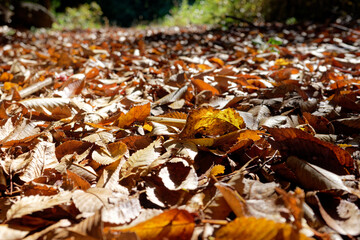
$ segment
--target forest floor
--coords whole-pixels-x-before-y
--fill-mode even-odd
[[[226,30],[198,27],[136,30],[114,28],[98,30],[48,31],[20,31],[0,26],[0,239],[270,239],[354,239],[360,235],[360,190],[359,186],[360,136],[360,31],[336,24],[285,27],[272,25],[266,28],[232,27]]]

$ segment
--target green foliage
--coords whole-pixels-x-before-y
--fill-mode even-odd
[[[64,13],[56,13],[56,23],[52,24],[54,29],[79,29],[96,28],[100,28],[102,25],[102,11],[99,5],[95,1],[90,3],[85,3],[76,8],[72,8],[68,7],[66,8]]]
[[[219,23],[223,24],[231,22],[238,21],[235,18],[243,18],[248,20],[252,20],[256,18],[259,11],[261,10],[262,0],[196,0],[193,4],[189,4],[188,0],[184,0],[180,6],[174,8],[169,12],[172,14],[165,17],[162,22],[165,25],[169,26],[178,25],[201,24],[215,24]],[[232,18],[228,18],[225,16],[230,16],[234,18]]]
[[[348,15],[355,19],[360,17],[360,0],[195,0],[195,4],[190,4],[187,0],[183,0],[181,5],[173,8],[170,12],[171,14],[163,19],[162,24],[171,26],[176,25],[201,24],[214,24],[239,23],[245,20],[253,23],[257,20],[266,21],[280,21],[289,24],[295,24],[299,22],[308,20],[318,22],[323,22],[328,19],[334,21],[336,18]]]

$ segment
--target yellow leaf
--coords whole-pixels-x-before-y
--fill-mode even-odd
[[[115,121],[114,125],[119,126],[117,127],[123,128],[131,126],[135,121],[143,122],[150,113],[151,107],[150,108],[150,103],[146,103],[148,104],[140,105],[136,106],[132,108],[125,114],[122,113],[119,118]]]
[[[222,135],[245,127],[245,124],[241,116],[233,109],[229,108],[222,110],[215,109],[211,107],[204,107],[192,111],[189,115],[185,126],[183,130],[180,134],[180,138],[192,138],[199,133],[203,135],[207,135],[212,136]]]
[[[226,168],[222,165],[215,165],[211,170],[211,175],[216,176],[220,174],[223,174],[225,169]]]
[[[163,212],[163,213],[137,225],[133,227],[122,229],[117,229],[116,227],[108,229],[105,229],[105,232],[109,231],[113,233],[116,232],[135,232],[139,238],[139,239],[143,240],[164,239],[173,240],[184,239],[182,240],[190,239],[194,230],[195,223],[194,222],[194,217],[188,212],[184,210],[174,209]]]
[[[7,91],[13,88],[19,89],[17,88],[19,87],[18,84],[10,82],[5,82],[3,88],[6,92]]]
[[[275,64],[276,65],[281,66],[285,66],[290,64],[293,62],[286,60],[288,59],[280,58],[278,59],[276,59]]]
[[[254,217],[241,217],[234,220],[218,230],[215,235],[215,240],[230,240],[234,239],[251,240],[274,240],[272,239],[290,240],[294,239],[301,240],[308,240],[313,239],[306,236],[300,233],[294,229],[291,225],[284,223],[279,223],[263,218],[258,219]]]
[[[213,145],[215,141],[215,139],[211,138],[199,138],[197,139],[189,139],[185,140],[193,143],[199,146],[208,147]]]
[[[150,124],[146,123],[143,125],[143,129],[149,132],[151,132],[153,128]]]

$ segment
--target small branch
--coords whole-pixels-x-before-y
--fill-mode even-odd
[[[35,83],[28,87],[19,91],[21,98],[24,98],[38,91],[47,86],[51,85],[53,83],[53,79],[49,77],[50,78],[47,78],[43,81],[42,81]]]
[[[354,30],[350,28],[337,24],[331,24],[332,27],[345,31],[347,31],[357,35],[360,35],[360,31]]]
[[[150,116],[146,118],[146,120],[151,121],[162,123],[171,123],[186,124],[186,119],[179,119],[175,118],[161,117]]]
[[[234,16],[231,16],[227,15],[224,17],[229,18],[236,20],[240,22],[246,23],[250,26],[256,28],[257,28],[259,27],[255,25],[251,22],[245,19]]]

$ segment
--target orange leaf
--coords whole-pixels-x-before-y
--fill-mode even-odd
[[[198,79],[194,79],[193,81],[192,79],[192,82],[196,88],[198,92],[200,92],[204,90],[206,90],[211,91],[213,95],[219,95],[220,93],[216,88],[207,83],[206,83],[202,80]]]
[[[6,72],[5,72],[1,74],[0,78],[0,82],[8,82],[12,80],[13,78],[13,74]]]
[[[184,210],[172,209],[152,218],[133,227],[129,228],[122,229],[110,228],[109,231],[112,232],[135,232],[139,238],[139,239],[144,240],[162,239],[175,240],[181,239],[185,240],[190,239],[194,230],[195,223],[194,222],[194,217],[188,212]]]
[[[241,217],[234,220],[218,230],[215,235],[215,239],[218,240],[246,239],[247,240],[271,240],[275,239],[290,240],[295,239],[299,240],[303,240],[312,239],[307,237],[291,227],[291,225],[284,223],[277,223],[271,220],[268,220],[264,218],[246,217]]]
[[[115,125],[121,128],[125,128],[131,126],[134,122],[138,121],[139,122],[143,122],[150,113],[151,107],[150,108],[150,103],[146,103],[148,104],[140,105],[136,106],[132,108],[125,114],[122,113],[119,118],[115,121],[114,125]]]
[[[71,183],[72,187],[76,189],[80,189],[85,191],[91,187],[90,183],[86,181],[86,180],[75,173],[67,169],[66,171],[68,175],[64,176],[64,180],[71,181]]]
[[[93,68],[88,72],[86,74],[86,79],[90,79],[94,78],[99,74],[99,70],[95,67]]]
[[[220,66],[224,66],[224,64],[223,60],[220,59],[215,57],[213,57],[208,61],[214,62],[220,65]]]

